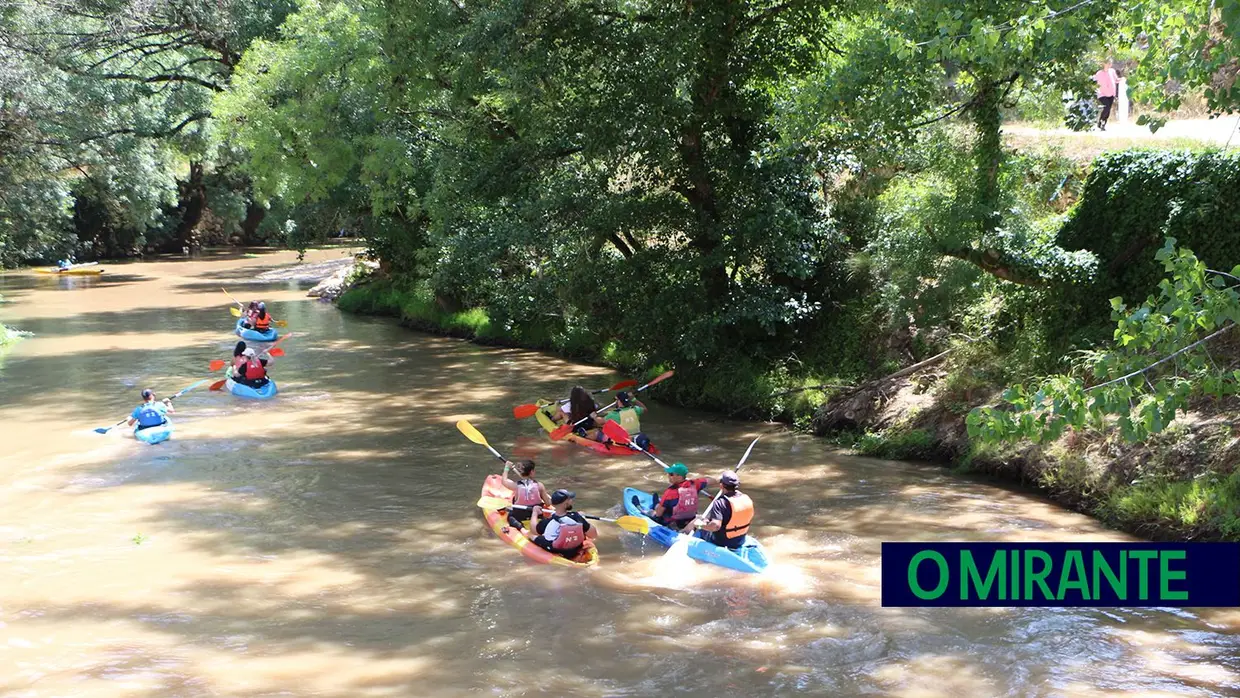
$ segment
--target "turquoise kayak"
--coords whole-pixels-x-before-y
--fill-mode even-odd
[[[647,535],[662,546],[670,547],[679,540],[688,541],[687,554],[692,559],[747,573],[762,573],[769,564],[769,559],[759,541],[752,535],[747,535],[744,545],[735,551],[693,536],[683,535],[674,529],[657,523],[644,513],[655,505],[652,493],[631,488],[626,488],[623,495],[626,514],[645,517],[650,521],[650,531]]]
[[[252,399],[269,399],[273,397],[277,394],[277,387],[274,381],[270,380],[261,388],[257,389],[240,383],[235,382],[231,377],[226,380],[225,386],[232,394],[237,396]]]
[[[270,328],[265,332],[260,332],[256,330],[243,327],[243,320],[239,319],[236,324],[235,329],[236,334],[244,340],[256,342],[274,342],[278,337],[278,332],[274,327]]]
[[[162,425],[145,428],[139,428],[135,427],[134,434],[135,439],[151,445],[161,443],[168,440],[172,436],[173,428],[171,420],[168,420]]]

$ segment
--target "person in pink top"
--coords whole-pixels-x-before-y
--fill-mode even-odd
[[[1102,69],[1093,75],[1093,80],[1098,84],[1097,96],[1102,106],[1102,110],[1100,114],[1098,123],[1099,129],[1104,131],[1117,95],[1118,77],[1112,66],[1112,61],[1108,59],[1104,61]]]

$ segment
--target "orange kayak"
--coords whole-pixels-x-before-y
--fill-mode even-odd
[[[576,560],[570,560],[539,547],[526,537],[522,529],[513,528],[508,523],[506,509],[497,510],[483,509],[484,518],[495,534],[502,540],[518,550],[527,558],[537,563],[579,568],[593,567],[598,564],[599,555],[593,544],[588,542]],[[504,486],[500,475],[492,474],[485,479],[481,492],[483,497],[495,498],[512,501],[513,493]]]

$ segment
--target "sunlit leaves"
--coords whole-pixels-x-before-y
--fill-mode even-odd
[[[1169,275],[1159,284],[1159,293],[1132,311],[1120,298],[1109,299],[1116,326],[1112,348],[1085,354],[1077,374],[1047,377],[1035,386],[1014,385],[1002,394],[1000,406],[977,408],[968,415],[969,435],[984,442],[1028,440],[1038,443],[1058,438],[1066,428],[1117,428],[1125,439],[1136,442],[1163,430],[1184,410],[1192,397],[1202,395],[1221,396],[1240,392],[1240,372],[1220,367],[1209,353],[1207,342],[1229,331],[1240,317],[1240,296],[1234,286],[1222,283],[1187,249],[1177,247],[1170,237],[1156,255]]]

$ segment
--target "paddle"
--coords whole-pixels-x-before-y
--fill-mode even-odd
[[[590,417],[586,416],[572,424],[567,424],[562,425],[550,433],[553,440],[561,440],[577,426],[585,422]],[[667,371],[638,388],[634,392],[640,392],[674,375],[674,371]],[[615,406],[618,403],[614,402],[597,412],[605,411]]]
[[[625,530],[646,535],[649,531],[649,521],[642,517],[626,515],[615,519],[607,518],[586,514],[581,514],[584,518],[616,524]],[[507,500],[495,497],[482,496],[475,504],[485,510],[496,511],[500,510],[513,509],[530,510],[534,507],[527,505],[516,505]],[[544,511],[551,511],[551,508],[543,508]]]
[[[524,404],[513,407],[513,416],[518,419],[523,419],[534,415],[538,411],[539,406],[535,404]],[[637,385],[637,380],[626,380],[615,384],[609,388],[600,389],[591,391],[592,395],[600,394],[612,391],[616,391]],[[566,403],[566,400],[560,400],[561,404]]]
[[[602,428],[605,435],[613,441],[625,445],[634,450],[639,451],[666,469],[669,466],[657,457],[639,446],[633,441],[627,431],[616,422],[610,420],[605,422]]]
[[[679,533],[676,542],[669,548],[663,557],[672,557],[687,556],[690,539],[693,535]],[[739,472],[747,460],[753,449],[760,437],[756,437],[751,443],[733,471],[739,473]],[[708,506],[705,512],[709,513],[714,504],[724,493],[724,489],[721,484],[719,491]],[[695,526],[700,524],[695,521]]]
[[[167,398],[170,401],[208,382],[210,379],[204,379],[196,382]],[[93,430],[100,434],[106,434],[113,429],[127,422],[130,417],[127,417],[116,424],[109,427],[100,427]]]
[[[224,293],[230,297],[239,306],[235,308],[230,307],[230,312],[233,317],[240,318],[242,314],[241,307],[244,307],[242,303],[233,297],[225,290],[221,289]],[[287,327],[287,321],[280,320],[276,320],[272,323],[279,328]]]
[[[491,447],[484,436],[466,420],[460,420],[455,424],[459,431],[469,440],[485,447],[498,459],[503,462],[508,463],[507,459],[500,455],[498,451]]]
[[[281,337],[264,351],[257,354],[255,358],[261,358],[264,354],[269,354],[274,357],[285,356],[284,350],[276,346],[281,342],[288,338],[295,336],[295,333],[290,333]],[[209,364],[209,370],[216,371],[227,365],[227,361],[223,360],[212,360]],[[209,387],[209,391],[221,391],[227,382],[227,377],[214,383]]]

